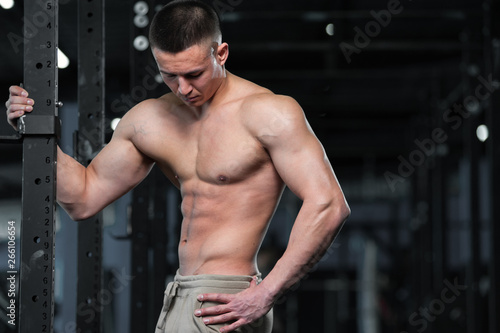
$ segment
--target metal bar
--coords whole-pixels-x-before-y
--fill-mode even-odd
[[[476,129],[480,123],[480,114],[473,113],[468,121],[464,123],[463,130],[463,143],[465,159],[467,165],[466,178],[465,196],[468,202],[468,214],[466,222],[467,234],[469,247],[468,250],[468,256],[465,265],[465,284],[467,285],[465,306],[467,315],[466,322],[466,328],[468,333],[472,333],[482,331],[481,324],[482,310],[483,302],[481,302],[479,291],[479,280],[481,276],[480,249],[480,231],[481,227],[479,219],[480,212],[479,201],[480,196],[479,179],[479,165],[481,158],[482,147],[476,135]],[[464,48],[462,59],[465,68],[476,61],[470,51],[470,36],[467,32],[463,34]],[[472,93],[470,79],[470,75],[464,71],[463,86],[463,95],[466,96]]]
[[[428,259],[432,254],[432,240],[429,236],[432,232],[432,226],[430,222],[431,217],[430,188],[431,183],[430,176],[430,170],[426,167],[422,167],[416,170],[415,195],[417,210],[417,217],[419,225],[415,231],[415,243],[413,246],[417,252],[414,258],[418,261],[415,264],[416,272],[415,287],[415,297],[417,304],[423,304],[428,297],[433,295],[432,267]],[[428,326],[428,333],[433,331],[432,326]]]
[[[0,144],[1,144],[8,143],[6,144],[15,143],[22,143],[22,136],[18,134],[14,134],[16,135],[6,136],[0,136]]]
[[[470,245],[469,252],[469,256],[466,268],[467,301],[466,305],[467,309],[467,332],[471,333],[481,331],[480,321],[481,319],[481,304],[479,292],[479,279],[481,275],[480,254],[480,239],[479,202],[479,165],[481,148],[476,136],[476,129],[479,124],[476,116],[473,116],[465,126],[465,144],[469,167],[468,173],[469,191],[468,189],[469,207],[468,236]]]
[[[430,226],[431,234],[430,234],[432,249],[432,290],[434,294],[438,294],[442,288],[445,273],[444,272],[445,261],[444,250],[446,247],[446,237],[444,236],[445,228],[445,218],[444,214],[445,208],[445,175],[443,171],[443,167],[444,159],[435,151],[439,148],[434,145],[434,142],[423,139],[421,144],[426,150],[426,154],[430,155],[428,161],[429,174],[430,219]],[[442,128],[441,111],[438,109],[430,111],[427,130],[430,134],[435,128]],[[434,106],[441,98],[444,93],[442,87],[442,77],[438,80],[433,80],[431,84],[431,88],[433,92],[429,101]]]
[[[131,265],[134,278],[131,282],[130,332],[153,331],[148,328],[149,264],[150,223],[148,215],[150,200],[151,179],[148,177],[134,189],[132,196],[132,201],[131,224],[132,230],[131,234],[132,242]]]
[[[105,144],[104,122],[105,118],[104,93],[105,86],[104,55],[104,0],[96,0],[92,1],[78,1],[78,60],[78,87],[79,127],[76,137],[76,159],[86,167]],[[103,329],[103,304],[101,292],[103,283],[102,270],[102,232],[103,224],[102,211],[94,216],[78,223],[78,248],[77,252],[78,260],[77,309],[77,327],[80,332],[100,333]]]
[[[379,323],[377,313],[377,255],[378,251],[377,246],[373,240],[369,239],[363,239],[363,247],[360,251],[360,255],[361,259],[357,266],[357,273],[359,281],[359,289],[357,293],[357,319],[358,317],[357,324],[358,332],[369,333],[379,333]]]
[[[168,184],[163,173],[158,168],[154,168],[152,176],[153,176],[155,185],[153,198],[154,210],[154,215],[152,219],[151,230],[151,244],[153,251],[153,274],[152,307],[150,313],[154,314],[152,321],[155,322],[156,317],[160,314],[163,304],[162,297],[157,297],[163,295],[165,289],[167,272],[166,250],[167,248],[167,196]]]
[[[18,329],[20,333],[43,332],[52,332],[54,317],[54,266],[55,228],[57,136],[56,127],[41,131],[34,129],[38,119],[47,119],[47,117],[57,117],[58,92],[57,88],[58,2],[53,0],[34,0],[24,2],[24,22],[43,22],[36,31],[31,29],[25,23],[24,32],[25,39],[24,50],[24,83],[32,98],[37,101],[36,112],[25,116],[19,124],[25,124],[20,130],[21,134],[25,134],[23,141],[23,170],[21,244],[19,323]]]
[[[149,257],[151,230],[149,209],[152,205],[150,195],[152,186],[151,175],[133,190],[130,221],[131,229],[131,244],[132,248],[131,259],[132,273],[135,277],[131,283],[130,328],[131,332],[146,331],[151,331],[147,325],[151,326],[148,319],[151,311],[148,311],[150,303],[150,268]],[[130,30],[130,40],[132,41],[130,57],[131,62],[130,75],[130,84],[131,92],[135,89],[143,91],[147,95],[149,91],[141,84],[141,79],[145,72],[144,69],[148,63],[146,56],[150,53],[148,49],[147,28],[150,21],[148,17],[151,1],[130,1],[132,22]]]
[[[290,11],[278,10],[274,11],[270,10],[262,11],[223,11],[223,9],[218,13],[222,14],[224,23],[246,20],[250,21],[263,20],[301,20],[307,22],[329,22],[333,20],[352,19],[374,20],[374,17],[371,10],[349,10],[327,11]],[[406,9],[399,14],[393,17],[398,19],[415,18],[457,21],[463,21],[470,17],[481,17],[480,11],[476,10],[445,9],[429,11],[429,10]]]
[[[492,93],[486,111],[487,125],[490,130],[490,136],[487,142],[487,152],[490,180],[490,186],[489,190],[490,198],[489,234],[490,238],[489,257],[489,280],[490,284],[488,314],[488,332],[492,333],[496,333],[500,328],[499,320],[500,316],[500,242],[497,241],[500,236],[500,204],[500,189],[498,185],[500,182],[500,175],[498,171],[500,168],[500,135],[498,131],[500,128],[500,116],[497,109],[500,105],[500,95],[499,91],[500,70],[499,66],[500,58],[500,48],[498,44],[500,39],[500,26],[497,19],[499,2],[498,0],[487,0],[483,2],[484,16],[484,27],[483,31],[484,37],[485,73],[492,76],[492,88],[495,89]]]
[[[131,219],[132,233],[132,270],[135,277],[131,284],[131,291],[132,297],[130,310],[133,315],[130,319],[131,332],[144,331],[153,331],[163,303],[163,297],[167,272],[166,253],[166,244],[167,240],[166,231],[166,208],[167,202],[166,198],[167,188],[165,178],[159,169],[154,168],[143,182],[134,189]],[[145,98],[159,96],[164,87],[157,82],[155,77],[158,72],[152,69],[157,67],[148,46],[147,38],[149,25],[155,13],[154,9],[161,5],[161,1],[153,0],[145,1],[131,1],[133,21],[131,29],[131,39],[133,43],[131,50],[131,60],[132,64],[130,74],[131,91],[142,91]]]
[[[232,43],[231,47],[234,52],[252,52],[259,53],[263,51],[270,52],[323,52],[338,48],[338,45],[328,41],[283,41],[275,40],[275,41]],[[426,51],[447,52],[461,52],[462,43],[448,40],[424,41],[407,41],[403,40],[397,41],[377,41],[373,40],[367,47],[362,50],[367,51],[411,51],[422,52]],[[481,44],[477,43],[473,43],[471,47],[475,50],[481,50]],[[352,44],[352,40],[342,40],[348,44]]]
[[[497,222],[500,221],[500,189],[497,184],[500,184],[500,176],[497,171],[500,170],[500,136],[497,130],[500,129],[500,116],[496,110],[500,105],[500,96],[497,91],[492,98],[492,105],[489,109],[489,116],[488,127],[493,129],[490,135],[488,149],[489,169],[489,173],[491,177],[490,186],[491,213],[489,227],[490,242],[489,261],[489,276],[490,282],[489,303],[489,332],[493,333],[498,331],[500,325],[497,320],[500,316],[500,245],[498,241],[500,235],[500,224]]]
[[[444,250],[446,237],[444,237],[445,226],[444,219],[444,184],[445,182],[443,170],[443,160],[438,157],[433,160],[434,164],[434,168],[430,171],[432,180],[430,186],[432,190],[431,196],[432,204],[431,232],[432,244],[432,255],[433,259],[432,264],[433,268],[432,272],[433,276],[433,290],[435,294],[439,292],[444,279]]]
[[[492,207],[490,219],[490,249],[489,253],[490,257],[489,268],[490,275],[489,312],[489,332],[493,333],[497,332],[500,327],[498,320],[500,317],[500,244],[498,240],[500,236],[500,210],[500,188],[497,187],[500,182],[500,176],[497,171],[500,170],[500,137],[499,133],[492,132],[490,136],[489,153],[489,163],[491,179],[490,199],[492,203]],[[493,105],[490,110],[490,119],[488,127],[496,130],[500,129],[500,115],[494,109],[500,107],[500,94],[497,92],[491,101]]]

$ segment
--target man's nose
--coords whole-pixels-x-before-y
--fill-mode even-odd
[[[192,87],[189,81],[182,77],[179,77],[179,87],[178,89],[180,94],[186,96],[191,92],[192,88]]]

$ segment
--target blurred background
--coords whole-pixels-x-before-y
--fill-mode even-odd
[[[500,328],[499,249],[494,240],[500,236],[498,175],[500,137],[495,135],[498,123],[500,63],[500,2],[493,0],[330,0],[274,0],[210,0],[222,18],[223,38],[231,46],[227,70],[281,94],[290,95],[300,103],[312,127],[323,144],[350,205],[353,214],[320,263],[275,305],[275,333],[344,332],[374,333],[379,332],[498,332]],[[176,248],[179,222],[178,193],[154,170],[145,182],[146,190],[139,188],[104,210],[102,258],[103,291],[103,332],[139,332],[130,329],[138,325],[152,333],[164,291],[154,290],[152,280],[164,284],[177,270]],[[148,1],[138,9],[138,1],[107,0],[105,5],[106,137],[109,141],[113,123],[139,101],[166,93],[168,88],[156,81],[157,72],[144,39],[150,19],[162,1]],[[59,96],[65,105],[59,110],[63,125],[61,148],[69,154],[73,151],[72,136],[77,127],[78,48],[77,43],[77,0],[59,1],[59,47],[66,58],[60,60],[59,79]],[[55,332],[75,332],[75,315],[83,309],[75,302],[76,270],[76,226],[60,208],[57,214],[55,304]],[[7,249],[7,222],[21,220],[22,145],[0,143],[0,281],[6,281]],[[23,81],[23,57],[22,42],[23,2],[0,0],[0,90],[7,101],[9,86]],[[267,273],[286,246],[288,237],[301,202],[287,190],[275,215],[259,256],[262,273]],[[139,242],[134,237],[134,217],[161,228],[166,255],[152,260],[153,229],[142,231],[146,236]],[[5,313],[7,286],[0,286],[0,332],[10,332]],[[0,136],[15,134],[5,121],[0,121]],[[134,215],[138,200],[147,209]],[[166,268],[162,274],[153,274],[160,264]]]

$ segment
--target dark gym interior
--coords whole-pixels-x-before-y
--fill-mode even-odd
[[[223,38],[229,45],[228,71],[282,94],[292,96],[300,103],[314,132],[324,146],[352,212],[339,235],[318,265],[275,305],[274,333],[345,332],[372,333],[442,332],[471,333],[500,331],[500,245],[496,241],[500,235],[500,191],[498,173],[500,165],[500,114],[500,2],[496,0],[308,0],[209,0],[221,17]],[[76,332],[112,333],[153,332],[162,303],[164,283],[176,273],[180,216],[178,192],[156,168],[140,186],[105,209],[98,224],[74,222],[58,207],[55,212],[55,256],[54,291],[53,332]],[[58,69],[59,116],[62,121],[60,147],[68,154],[74,152],[80,102],[78,65],[85,48],[78,25],[90,16],[102,18],[103,53],[94,56],[101,62],[104,86],[104,141],[108,142],[113,132],[112,124],[138,102],[165,94],[169,89],[157,80],[158,71],[145,38],[154,12],[168,1],[133,1],[105,0],[103,12],[80,12],[77,0],[60,0],[59,5],[58,47],[70,61],[67,67]],[[23,144],[3,139],[0,144],[0,332],[17,332],[18,326],[9,325],[9,271],[20,271],[20,259],[23,174]],[[0,7],[0,91],[7,102],[9,86],[22,83],[25,64],[23,42],[32,37],[22,29],[42,29],[46,16],[31,22],[24,15],[25,3],[46,1],[13,0],[13,8]],[[260,270],[265,275],[284,251],[301,201],[286,189],[259,254]],[[14,269],[8,267],[9,226],[15,223],[18,260]],[[96,252],[79,253],[78,232],[85,228]],[[79,299],[77,292],[82,288],[97,288],[99,299]],[[0,137],[7,138],[17,135],[4,118],[0,123]],[[77,267],[93,253],[93,260],[84,273]],[[32,319],[23,316],[16,310],[16,322]],[[86,117],[90,127],[95,119]],[[16,296],[20,281],[17,273]]]

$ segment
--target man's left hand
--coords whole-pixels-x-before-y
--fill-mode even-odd
[[[231,324],[220,329],[220,332],[231,332],[242,326],[252,323],[269,312],[273,305],[273,301],[269,294],[265,289],[258,286],[256,277],[254,277],[248,289],[236,294],[199,294],[197,300],[204,302],[215,302],[221,304],[201,309],[195,311],[195,316],[203,318],[203,322],[207,325],[212,325],[231,322]]]

